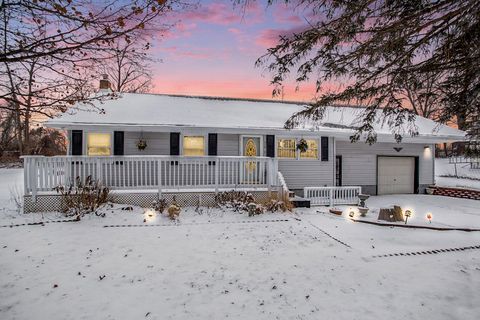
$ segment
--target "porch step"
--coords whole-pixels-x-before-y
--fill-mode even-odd
[[[310,201],[311,200],[296,196],[291,198],[290,199],[291,202],[295,208],[310,208]]]

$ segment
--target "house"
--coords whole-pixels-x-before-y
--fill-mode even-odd
[[[25,157],[26,197],[32,208],[39,205],[37,200],[41,195],[52,196],[50,190],[56,185],[73,181],[72,177],[92,175],[127,197],[146,197],[142,201],[151,201],[147,194],[158,196],[178,195],[192,198],[192,195],[205,195],[232,188],[250,190],[259,194],[277,190],[280,185],[302,197],[305,187],[325,187],[344,186],[361,187],[364,194],[423,193],[427,186],[434,183],[434,149],[437,142],[464,140],[465,133],[418,116],[415,123],[419,134],[413,137],[406,135],[401,143],[396,143],[390,129],[380,118],[374,124],[379,141],[371,146],[362,142],[351,143],[349,139],[363,110],[352,107],[328,107],[321,123],[304,125],[292,130],[284,130],[284,123],[291,115],[305,107],[302,103],[259,100],[150,94],[122,93],[119,97],[96,105],[100,112],[85,110],[71,111],[46,122],[46,126],[64,130],[68,137],[68,155],[61,157]],[[303,153],[297,147],[300,142],[309,146]],[[195,197],[195,201],[201,201],[201,197]]]

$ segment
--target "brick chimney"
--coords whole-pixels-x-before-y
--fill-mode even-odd
[[[111,85],[109,79],[108,81],[108,76],[107,74],[103,74],[102,76],[102,80],[101,78],[99,84],[99,89],[102,91],[109,90],[111,89]]]

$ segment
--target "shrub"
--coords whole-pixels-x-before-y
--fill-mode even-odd
[[[63,213],[68,217],[74,217],[79,219],[86,214],[94,213],[99,216],[104,216],[97,211],[108,203],[110,190],[99,182],[95,180],[90,176],[88,176],[83,183],[80,177],[76,177],[76,184],[71,184],[67,187],[61,185],[54,188],[56,192],[61,194],[62,200]]]
[[[215,200],[216,204],[220,207],[232,209],[236,212],[248,212],[249,210],[248,205],[251,203],[255,203],[255,200],[252,194],[244,191],[237,191],[231,190],[233,191],[227,191],[219,193],[215,196]]]
[[[270,201],[265,204],[265,209],[270,212],[276,212],[281,211],[283,212],[290,211],[294,208],[293,207],[290,201],[286,202],[280,200],[274,199],[270,199]]]
[[[166,199],[160,199],[157,201],[153,201],[152,204],[152,208],[156,211],[160,213],[163,213],[167,207],[168,206],[167,203]]]

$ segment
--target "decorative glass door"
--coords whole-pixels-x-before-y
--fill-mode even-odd
[[[241,170],[241,182],[248,184],[253,184],[258,183],[260,176],[261,169],[257,160],[254,159],[250,160],[246,160]],[[248,157],[257,157],[261,155],[261,148],[260,137],[255,137],[243,136],[242,139],[243,152],[243,156]]]

